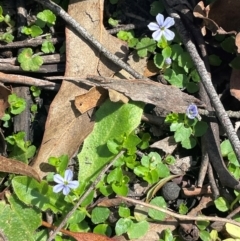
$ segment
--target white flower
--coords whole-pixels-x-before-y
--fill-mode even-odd
[[[72,181],[73,177],[73,172],[70,170],[66,170],[64,174],[64,178],[58,174],[55,174],[53,180],[57,183],[59,183],[53,187],[53,192],[57,193],[63,191],[64,196],[65,195],[68,195],[70,191],[70,189],[74,189],[78,187],[79,183],[78,181]]]
[[[164,20],[164,16],[162,14],[158,14],[156,17],[157,24],[156,22],[150,22],[152,23],[148,24],[148,28],[152,31],[154,31],[152,35],[153,39],[157,41],[159,41],[162,37],[163,36],[169,41],[173,40],[175,36],[175,33],[172,31],[167,28],[169,28],[175,24],[174,18],[168,17]]]

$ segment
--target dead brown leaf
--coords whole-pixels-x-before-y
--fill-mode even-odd
[[[163,150],[164,152],[168,154],[172,154],[175,149],[176,149],[177,145],[173,136],[168,136],[170,137],[167,137],[150,145],[151,148],[155,148]]]
[[[30,166],[22,162],[4,157],[2,156],[0,156],[0,172],[10,173],[19,174],[27,176],[34,178],[38,181],[40,181],[41,180],[37,172]]]
[[[117,91],[112,89],[108,89],[109,95],[110,100],[113,102],[121,102],[126,104],[127,102],[128,104],[129,99],[123,94]]]
[[[75,97],[75,105],[76,107],[82,114],[88,111],[97,106],[99,106],[105,101],[108,96],[108,91],[103,88],[99,87],[92,87],[88,92],[81,95]]]
[[[92,233],[76,232],[68,231],[70,230],[61,229],[60,231],[64,234],[74,238],[75,240],[80,241],[116,241],[115,239],[99,234]],[[42,221],[42,225],[46,227],[54,230],[55,228],[56,230],[56,226],[54,226],[44,221]]]
[[[54,156],[58,156],[65,154],[72,157],[88,134],[92,131],[93,123],[87,113],[80,115],[74,104],[75,97],[86,93],[85,89],[81,88],[82,86],[70,81],[63,81],[60,89],[49,109],[49,114],[46,123],[44,137],[38,154],[33,165],[34,169],[38,172],[42,179],[51,168],[47,163],[49,157]],[[66,29],[66,67],[65,76],[85,76],[90,73],[100,73],[105,76],[111,76],[117,67],[102,57],[100,53],[93,48],[92,45],[82,38],[77,36],[71,29]],[[111,36],[107,33],[103,26],[102,22],[103,0],[97,0],[79,1],[71,0],[69,2],[68,13],[107,48],[113,53],[117,53],[124,57],[125,55],[122,51],[122,41]]]
[[[204,106],[202,102],[196,98],[183,92],[177,88],[173,86],[163,85],[163,84],[151,81],[139,80],[133,80],[117,79],[105,78],[105,81],[99,81],[101,82],[94,81],[94,84],[89,81],[90,84],[100,86],[106,89],[113,89],[125,95],[131,99],[135,101],[140,101],[158,106],[166,110],[178,113],[185,113],[187,108],[189,104],[194,103],[199,106]],[[88,79],[94,80],[94,76],[88,76]]]
[[[9,94],[11,94],[11,91],[3,85],[1,83],[0,85],[0,118],[2,118],[4,114],[6,109],[9,107],[8,98]]]
[[[232,69],[230,80],[230,92],[232,96],[233,96],[240,101],[240,84],[239,80],[240,76],[240,70]]]
[[[205,7],[203,1],[200,1],[195,7],[193,12],[194,16],[198,18],[202,18],[205,26],[211,31],[213,35],[217,34],[236,34],[240,29],[240,25],[239,23],[240,17],[238,13],[238,10],[240,6],[240,2],[239,1],[225,0],[218,0],[213,3]],[[203,28],[202,32],[205,36],[206,31]]]

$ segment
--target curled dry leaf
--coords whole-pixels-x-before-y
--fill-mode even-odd
[[[40,181],[40,178],[37,172],[30,166],[22,162],[4,157],[2,156],[0,156],[0,172],[4,172],[9,173],[19,174],[31,177],[37,180],[38,181]]]
[[[2,84],[0,84],[0,118],[2,118],[4,114],[6,109],[9,107],[8,98],[8,97],[11,93],[11,91]]]
[[[240,76],[240,70],[234,69],[232,69],[230,80],[230,92],[232,96],[233,96],[240,101],[240,84],[239,80]]]
[[[93,108],[97,106],[99,106],[105,101],[108,96],[108,91],[103,88],[99,87],[92,87],[88,92],[75,97],[75,105],[76,107],[82,114]]]
[[[172,154],[175,149],[176,149],[177,145],[173,136],[168,136],[170,137],[167,137],[150,145],[151,148],[155,148],[163,150],[164,152],[168,154]]]
[[[203,1],[200,1],[195,7],[193,13],[195,17],[203,19],[204,25],[207,28],[211,31],[213,35],[218,34],[236,34],[240,29],[240,17],[239,13],[240,3],[239,1],[223,0],[218,0],[213,3],[205,7]],[[205,36],[206,31],[203,28],[202,32]]]
[[[112,89],[108,89],[109,95],[110,100],[113,102],[117,102],[126,103],[124,104],[128,103],[129,99],[130,98],[128,98],[123,94],[117,91]]]

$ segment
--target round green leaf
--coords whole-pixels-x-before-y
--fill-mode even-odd
[[[128,232],[127,232],[130,239],[137,239],[145,235],[147,232],[149,228],[149,224],[148,222],[144,220],[145,221],[141,221],[137,223],[132,223],[132,224],[128,230]]]
[[[126,218],[120,218],[117,222],[115,226],[115,231],[117,236],[119,236],[124,233],[126,233],[132,224],[134,222],[130,219]]]
[[[163,221],[165,219],[166,215],[165,213],[157,210],[153,209],[150,208],[148,212],[149,216],[154,219],[157,220]],[[162,208],[166,208],[166,203],[163,197],[157,197],[153,199],[152,199],[150,203],[151,204]]]
[[[93,209],[91,215],[91,220],[94,224],[103,223],[108,217],[110,213],[109,209],[105,207],[97,207]]]

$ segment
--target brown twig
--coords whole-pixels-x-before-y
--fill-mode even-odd
[[[217,186],[215,180],[212,167],[210,162],[208,165],[208,176],[212,191],[214,199],[218,198],[220,194]]]
[[[59,84],[52,82],[44,80],[31,77],[20,75],[6,74],[2,72],[0,72],[0,82],[7,83],[11,84],[10,83],[26,85],[31,86],[38,86],[47,89],[54,90],[58,90],[60,86]]]
[[[230,219],[217,217],[199,216],[191,216],[178,214],[160,207],[146,203],[141,201],[126,197],[119,196],[119,198],[120,198],[125,201],[143,206],[157,210],[176,218],[180,220],[184,220],[193,221],[191,220],[198,221],[207,221],[205,220],[212,221],[218,221],[226,223],[230,223],[240,227],[240,223],[236,221]]]

